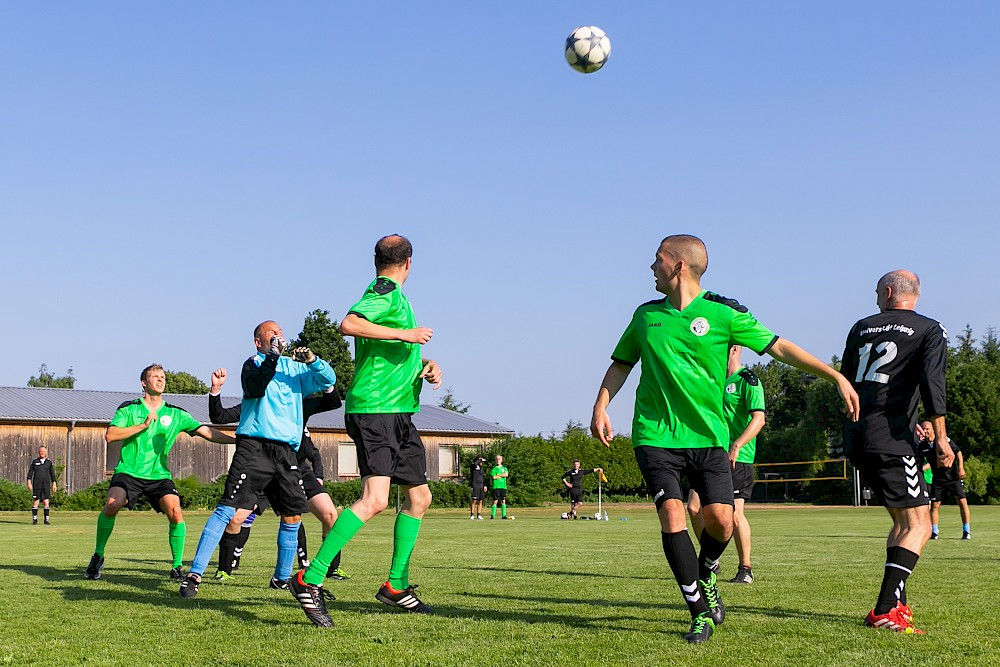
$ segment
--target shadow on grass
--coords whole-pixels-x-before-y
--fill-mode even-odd
[[[105,601],[110,603],[147,604],[160,608],[164,607],[189,610],[209,610],[220,611],[241,621],[270,625],[285,625],[279,621],[259,617],[244,608],[249,606],[272,605],[271,601],[242,600],[238,602],[200,597],[196,601],[181,599],[176,591],[179,584],[171,581],[160,570],[154,571],[156,577],[137,576],[112,572],[106,583],[120,584],[122,588],[108,589],[100,586],[105,581],[93,582],[83,578],[84,564],[77,568],[60,568],[48,566],[0,564],[0,571],[9,570],[37,577],[59,589],[67,601]],[[164,583],[171,584],[164,590]]]
[[[521,573],[536,575],[541,574],[556,576],[562,576],[585,577],[592,580],[609,578],[642,580],[653,581],[661,581],[662,578],[601,573],[597,575],[593,572],[579,571],[535,570],[516,568],[493,567],[489,566],[482,566],[480,567],[462,567],[463,570],[483,571],[488,572]],[[432,569],[455,570],[455,566],[429,565],[421,565],[421,568]]]

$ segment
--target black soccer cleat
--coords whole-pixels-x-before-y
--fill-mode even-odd
[[[411,613],[434,614],[433,608],[421,601],[415,594],[416,585],[411,585],[401,591],[396,590],[390,586],[389,582],[385,582],[376,593],[375,599],[389,606],[399,608]]]
[[[929,539],[934,540],[938,540],[939,538],[939,536],[937,532],[932,532],[932,533]]]
[[[721,562],[717,559],[710,569],[711,572],[718,576],[720,576],[722,572]]]
[[[299,604],[309,621],[319,627],[333,627],[333,623],[326,608],[323,589],[319,586],[314,586],[303,581],[304,570],[299,570],[288,582],[288,589]]]
[[[169,576],[171,580],[179,581],[184,578],[184,572],[182,566],[178,566],[173,568],[169,571]]]
[[[749,567],[739,566],[737,573],[730,581],[730,583],[747,584],[753,584],[754,578],[752,571]]]
[[[201,580],[199,576],[190,572],[182,582],[179,589],[179,595],[183,598],[194,598],[197,594]]]
[[[684,639],[690,643],[703,643],[710,639],[714,631],[715,625],[711,617],[710,612],[703,612],[692,618],[689,632],[684,635]]]
[[[963,540],[971,540],[971,533],[969,532],[963,532],[963,534],[961,538]]]
[[[271,589],[280,590],[289,590],[289,580],[282,580],[272,576],[269,583],[268,587]]]
[[[718,590],[717,583],[717,578],[715,574],[711,572],[709,580],[699,580],[699,584],[705,597],[706,602],[709,607],[708,613],[713,623],[713,627],[721,625],[725,619],[725,608]]]
[[[87,567],[84,572],[84,578],[92,580],[96,580],[101,577],[101,573],[104,563],[104,558],[95,553],[92,557]]]

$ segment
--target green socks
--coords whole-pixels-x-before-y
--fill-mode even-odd
[[[333,559],[361,528],[365,523],[348,507],[340,515],[329,533],[324,539],[320,548],[313,558],[303,578],[306,583],[316,586],[322,585],[328,571],[329,566]]]
[[[496,505],[492,505],[491,508],[491,519],[495,518],[497,506]]]
[[[506,504],[502,504],[504,505],[501,505],[502,513],[502,518],[505,519],[507,518],[507,508]]]
[[[421,520],[401,512],[397,515],[394,530],[394,545],[389,576],[389,585],[395,590],[405,590],[409,585],[408,576],[410,559],[419,531]]]
[[[97,521],[97,533],[95,553],[103,558],[105,551],[105,547],[113,530],[115,522],[115,517],[109,517],[100,511]]]
[[[178,567],[182,565],[184,547],[186,532],[186,525],[183,521],[179,523],[169,525],[168,538],[170,548],[173,559],[173,567]]]

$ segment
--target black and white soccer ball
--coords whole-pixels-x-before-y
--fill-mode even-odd
[[[600,69],[606,63],[611,50],[610,40],[601,28],[594,26],[582,26],[574,30],[566,40],[565,57],[572,68],[583,73],[593,73]]]

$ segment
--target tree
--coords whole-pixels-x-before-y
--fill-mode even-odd
[[[65,376],[56,376],[47,368],[47,364],[42,363],[39,369],[38,376],[31,376],[27,382],[27,386],[32,387],[55,388],[63,388],[70,389],[74,388],[75,380],[72,367],[68,369]]]
[[[472,405],[460,402],[454,397],[453,387],[448,387],[445,392],[439,403],[439,407],[459,413],[464,414],[468,413]]]
[[[181,371],[177,372],[164,369],[166,381],[165,393],[186,394],[196,394],[201,395],[208,394],[210,390],[208,386],[195,376],[189,373]]]
[[[338,322],[329,318],[329,311],[317,309],[309,313],[305,318],[302,330],[290,344],[286,354],[291,354],[291,350],[297,347],[309,347],[315,355],[327,361],[333,369],[337,378],[336,387],[341,396],[345,395],[353,379],[354,365],[347,342],[339,331]]]

